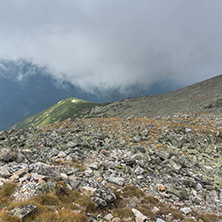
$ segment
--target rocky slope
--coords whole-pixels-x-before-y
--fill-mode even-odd
[[[178,90],[163,94],[151,96],[142,97],[133,99],[128,99],[113,103],[107,105],[103,107],[96,107],[92,110],[91,115],[110,117],[118,116],[119,117],[127,117],[131,115],[138,117],[150,116],[163,115],[171,115],[178,112],[192,112],[217,113],[222,113],[222,75],[220,75],[196,84]]]
[[[0,210],[1,221],[108,221],[114,222],[121,221],[153,221],[157,222],[172,221],[177,222],[181,221],[186,222],[196,221],[201,222],[222,221],[222,176],[221,172],[222,162],[222,115],[195,114],[177,114],[170,116],[146,118],[107,118],[85,119],[73,121],[71,119],[43,127],[31,127],[27,129],[4,131],[0,133]]]
[[[51,108],[55,110],[53,113],[53,117],[50,117],[49,109],[46,110],[15,125],[12,127],[19,128],[28,127],[32,125],[44,125],[65,119],[69,117],[73,119],[80,118],[103,117],[127,117],[131,115],[138,117],[147,117],[159,115],[171,115],[178,112],[184,113],[189,112],[220,113],[222,113],[222,75],[220,75],[215,77],[182,89],[163,94],[129,99],[107,104],[99,104],[87,107],[84,108],[84,111],[75,109],[66,101],[72,101],[72,98],[62,101]],[[69,116],[67,115],[63,116],[64,112],[68,112]],[[59,104],[62,106],[58,109]],[[58,116],[58,118],[54,118],[54,116]],[[64,104],[68,105],[65,108]]]

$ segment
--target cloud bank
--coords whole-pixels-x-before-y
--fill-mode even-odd
[[[172,79],[181,84],[189,84],[222,73],[222,65],[221,61],[222,55],[222,16],[221,12],[222,4],[221,0],[173,0],[169,1],[163,0],[93,0],[40,0],[36,1],[22,0],[16,0],[6,1],[0,0],[0,58],[16,59],[23,58],[30,60],[40,65],[47,66],[55,77],[63,80],[67,80],[87,91],[93,92],[94,89],[107,90],[111,88],[119,88],[123,90],[135,84],[146,87],[160,80],[167,79]]]

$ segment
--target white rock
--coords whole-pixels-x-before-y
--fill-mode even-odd
[[[185,214],[187,215],[188,214],[192,212],[192,210],[188,207],[183,207],[185,208],[181,208],[180,211]]]
[[[60,158],[64,158],[66,155],[66,153],[62,151],[60,151],[58,155],[56,156]]]
[[[108,214],[103,218],[106,220],[111,221],[113,219],[113,215],[109,213],[110,214]]]
[[[97,163],[93,163],[88,166],[93,169],[98,169],[98,167]]]
[[[90,197],[91,196],[93,196],[96,190],[95,188],[87,186],[83,186],[85,187],[81,187],[80,189],[83,194]]]
[[[199,183],[197,183],[196,188],[197,191],[201,190],[203,188],[201,184]]]
[[[38,181],[39,180],[44,180],[45,178],[45,176],[41,175],[40,175],[37,173],[31,173],[31,176],[34,180]]]
[[[26,168],[22,168],[13,173],[13,175],[17,175],[18,177],[22,177],[24,174],[28,172],[28,169]]]
[[[159,210],[160,209],[154,206],[152,210],[151,210],[154,214],[158,212]]]
[[[142,222],[148,218],[145,216],[139,211],[134,208],[132,208],[132,211],[136,218],[136,222]]]
[[[166,221],[159,218],[157,218],[156,222],[166,222]]]
[[[67,174],[63,173],[60,173],[61,178],[64,180],[68,179],[68,178]]]
[[[192,129],[186,127],[185,130],[186,133],[192,133],[193,132]]]

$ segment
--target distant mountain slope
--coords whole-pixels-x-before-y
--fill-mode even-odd
[[[42,68],[32,64],[31,62],[23,61],[0,61],[0,131],[7,129],[16,123],[30,116],[38,113],[59,101],[66,98],[70,97],[74,95],[81,98],[90,99],[90,95],[82,91],[76,87],[67,82],[60,83],[54,79]]]
[[[167,93],[158,95],[141,97],[132,99],[127,99],[109,104],[103,107],[100,107],[93,110],[92,111],[91,115],[95,115],[100,116],[98,112],[107,117],[112,117],[116,116],[121,117],[126,117],[132,115],[138,117],[160,115],[168,115],[179,112],[195,112],[218,113],[222,113],[222,75],[220,75],[204,81],[203,81],[181,89]]]
[[[83,118],[89,115],[92,109],[96,106],[98,107],[103,106],[102,104],[98,104],[89,102],[75,98],[72,97],[67,99],[58,102],[58,103],[51,107],[43,111],[38,114],[28,118],[20,122],[13,126],[13,128],[26,128],[33,124],[33,125],[37,126],[41,126],[50,124],[56,122],[65,120],[69,118],[74,119],[79,118]]]
[[[51,106],[63,99],[71,97],[76,97],[88,101],[99,103],[115,101],[131,96],[136,97],[144,95],[151,95],[168,91],[179,87],[171,81],[163,80],[153,84],[148,88],[146,89],[135,86],[130,87],[129,94],[121,93],[119,89],[112,89],[106,92],[97,90],[94,94],[86,92],[66,81],[60,82],[52,77],[52,74],[50,73],[44,68],[25,60],[0,60],[0,131],[8,129],[10,127],[14,124],[30,116],[34,115]]]
[[[69,118],[75,119],[76,118],[101,117],[127,117],[132,115],[138,117],[164,115],[170,115],[176,113],[198,112],[215,113],[222,113],[222,75],[220,75],[215,77],[178,90],[163,94],[129,99],[107,104],[95,104],[79,100],[81,101],[74,105],[70,105],[73,98],[61,101],[54,106],[44,111],[39,114],[29,118],[15,125],[16,128],[28,127],[32,124],[37,125],[44,125]]]

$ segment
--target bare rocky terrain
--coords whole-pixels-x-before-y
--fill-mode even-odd
[[[222,176],[221,172],[222,162],[222,116],[214,114],[186,113],[179,113],[172,115],[158,116],[146,118],[100,118],[76,120],[74,121],[70,119],[42,127],[32,127],[25,129],[4,131],[0,132],[0,221],[100,221],[135,221],[166,222],[170,221],[179,222],[187,222],[196,221],[201,222],[222,221]]]
[[[120,117],[127,117],[131,115],[138,117],[162,115],[171,115],[178,112],[184,113],[191,112],[218,113],[222,113],[222,75],[220,75],[196,84],[178,90],[163,94],[151,96],[141,97],[132,99],[128,99],[112,103],[102,107],[97,107],[92,110],[91,116]]]

